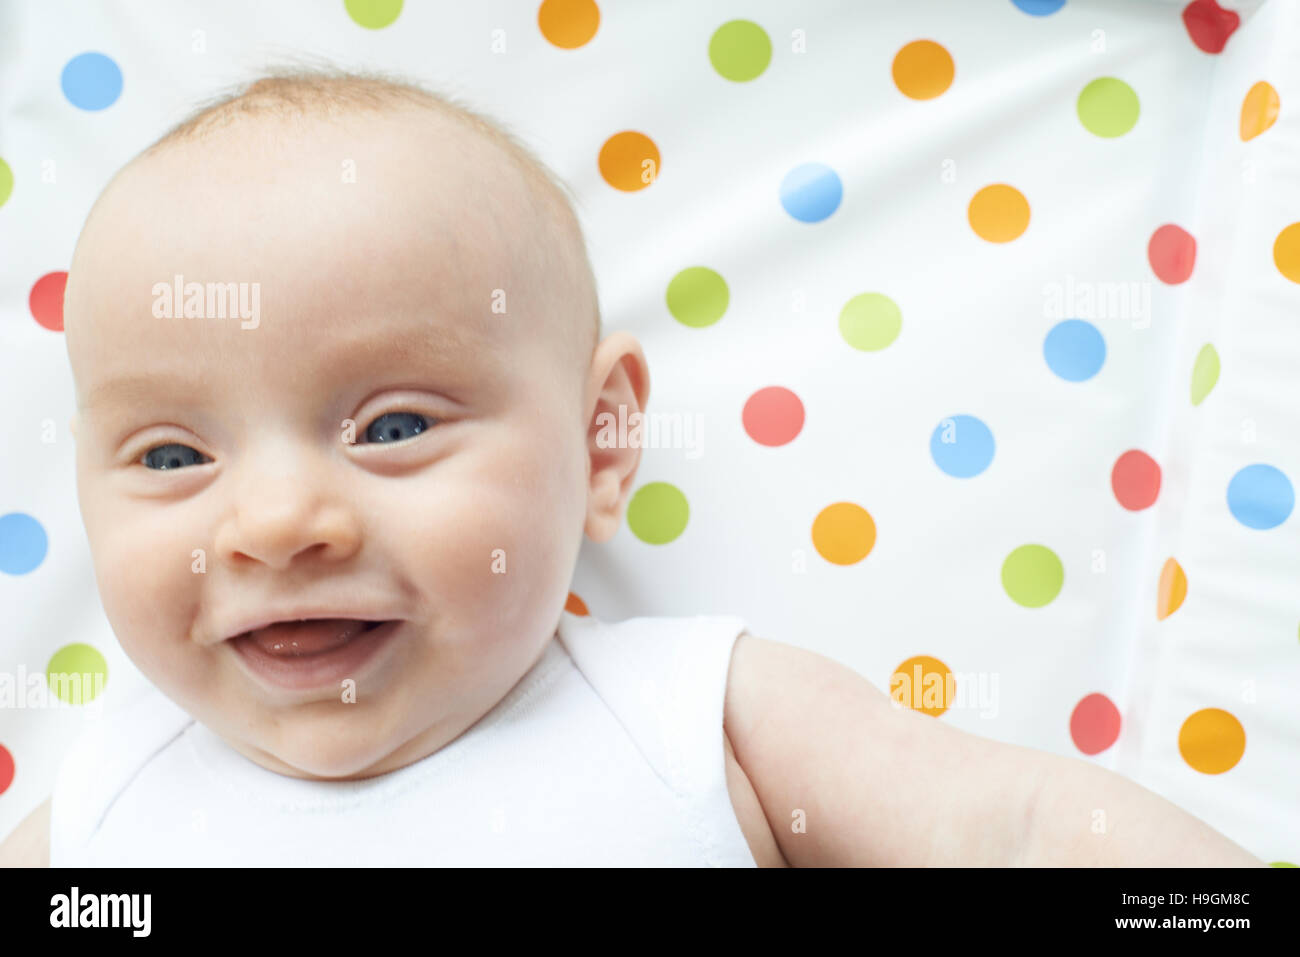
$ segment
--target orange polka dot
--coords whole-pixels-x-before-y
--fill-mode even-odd
[[[897,703],[934,717],[941,715],[954,703],[956,694],[956,680],[949,667],[939,659],[926,655],[919,655],[909,658],[900,664],[890,678],[890,696]]]
[[[1179,732],[1178,745],[1180,753],[1187,764],[1197,771],[1208,774],[1223,773],[1236,765],[1244,754],[1245,744],[1245,732],[1239,720],[1229,712],[1216,708],[1207,708],[1194,713],[1185,720]]]
[[[1268,82],[1260,81],[1253,85],[1243,100],[1240,117],[1240,138],[1244,141],[1250,140],[1266,131],[1274,125],[1280,110],[1280,99],[1276,90]]]
[[[990,242],[1003,243],[1014,240],[1024,233],[1029,223],[1030,215],[1030,206],[1024,195],[1014,187],[1004,184],[992,184],[976,192],[969,205],[968,216],[972,228],[978,236]]]
[[[1171,557],[1165,563],[1159,580],[1157,604],[1157,616],[1159,621],[1167,618],[1180,608],[1187,594],[1187,581],[1185,573],[1177,561]]]
[[[812,539],[817,550],[826,560],[839,565],[851,565],[861,560],[873,549],[876,538],[876,526],[870,514],[861,506],[847,502],[839,502],[826,507],[817,515],[812,527]]]
[[[902,47],[893,59],[892,70],[893,80],[900,92],[912,99],[925,100],[940,96],[949,88],[953,80],[955,71],[953,59],[945,47],[931,40],[917,40]]]
[[[1273,252],[1275,264],[1284,277],[1293,282],[1300,283],[1300,221],[1288,226],[1280,232],[1275,242]]]
[[[611,186],[624,191],[638,191],[651,184],[658,175],[660,164],[660,153],[655,143],[641,132],[623,131],[609,138],[600,151],[598,162],[601,175]]]
[[[569,592],[566,600],[565,611],[578,616],[586,616],[590,614],[584,601],[573,592]]]
[[[544,0],[538,11],[538,26],[544,38],[554,45],[564,49],[575,49],[588,43],[596,33],[600,19],[600,11],[594,0]]]

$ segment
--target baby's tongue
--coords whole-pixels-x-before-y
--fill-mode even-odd
[[[250,632],[248,638],[269,654],[287,657],[316,654],[340,647],[365,629],[367,623],[358,619],[322,619],[299,622],[281,622]]]

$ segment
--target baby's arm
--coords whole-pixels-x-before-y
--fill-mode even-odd
[[[1093,865],[1112,866],[1264,866],[1262,862],[1190,814],[1125,778],[1089,762],[972,735],[911,709],[899,707],[855,671],[824,656],[789,645],[742,634],[733,651],[724,715],[728,738],[757,795],[783,855],[793,866],[1011,866]]]
[[[0,845],[0,867],[49,867],[50,802],[48,798],[37,806]]]

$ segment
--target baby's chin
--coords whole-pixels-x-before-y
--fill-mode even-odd
[[[258,733],[255,725],[238,738],[222,727],[208,726],[231,746],[262,767],[292,777],[343,780],[367,778],[395,770],[422,758],[421,747],[433,729],[428,729],[409,739],[404,731],[380,728],[356,711],[345,711],[348,705],[320,703],[316,705],[299,706],[292,717]],[[236,719],[234,726],[245,727]]]
[[[233,685],[214,681],[210,672],[206,684],[195,687],[171,672],[151,675],[145,675],[170,698],[231,747],[263,768],[292,777],[346,780],[371,777],[404,767],[437,749],[435,737],[447,719],[445,715],[416,713],[420,702],[411,700],[401,684],[359,695],[347,702],[336,696],[303,701],[269,701],[262,698],[260,689],[243,685],[243,675],[236,675]]]

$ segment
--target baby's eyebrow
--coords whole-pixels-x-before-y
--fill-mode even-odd
[[[477,351],[487,345],[483,333],[475,329],[472,323],[457,324],[434,324],[418,329],[403,329],[398,334],[380,335],[371,330],[335,336],[328,349],[326,361],[346,362],[369,356],[390,357],[394,355],[410,356],[435,366],[451,362],[462,363],[469,353]]]
[[[99,384],[90,390],[81,406],[82,410],[90,410],[99,406],[115,402],[134,404],[162,393],[182,393],[195,389],[195,380],[193,376],[164,373],[134,374],[115,378]]]

